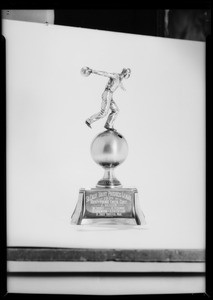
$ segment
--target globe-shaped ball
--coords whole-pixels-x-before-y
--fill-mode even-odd
[[[117,166],[121,164],[126,158],[128,154],[128,145],[125,139],[121,134],[116,131],[111,130],[107,130],[97,135],[93,141],[91,145],[91,154],[94,161],[98,164],[105,168],[112,168]]]
[[[83,67],[82,69],[81,67],[81,74],[86,77],[88,77],[91,73],[91,69],[87,67]]]

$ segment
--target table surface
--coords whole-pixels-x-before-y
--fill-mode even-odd
[[[93,249],[71,248],[34,248],[10,247],[7,252],[8,264],[8,288],[9,292],[47,293],[88,294],[132,294],[201,293],[205,293],[205,250],[190,249],[186,250],[182,249],[148,249],[144,250],[124,249]]]
[[[10,261],[77,261],[81,262],[88,261],[104,261],[135,262],[205,262],[205,250],[190,249],[186,250],[182,249],[169,249],[171,250],[161,249],[156,250],[150,249],[143,250],[131,249],[128,250],[124,249],[81,249],[75,248],[34,248],[10,247],[7,251],[7,259]]]

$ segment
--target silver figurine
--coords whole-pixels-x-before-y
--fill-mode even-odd
[[[127,79],[130,77],[131,71],[129,68],[123,68],[122,72],[120,73],[109,73],[107,72],[94,70],[88,67],[83,67],[81,70],[81,74],[86,77],[92,74],[108,77],[109,79],[106,86],[102,96],[101,110],[97,113],[93,114],[90,118],[87,119],[85,123],[91,128],[91,124],[96,121],[108,115],[109,110],[111,110],[104,127],[108,130],[115,130],[113,126],[119,111],[118,107],[113,99],[113,94],[119,87],[124,90],[125,90],[122,81],[124,78]]]

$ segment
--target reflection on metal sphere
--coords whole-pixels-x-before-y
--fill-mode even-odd
[[[108,130],[103,132],[96,136],[91,145],[91,153],[92,157],[96,163],[102,166],[106,170],[102,179],[97,182],[97,187],[103,187],[107,188],[120,187],[122,186],[120,182],[114,175],[114,168],[122,163],[126,159],[128,152],[128,145],[124,137],[116,131]]]
[[[122,135],[115,131],[109,130],[107,130],[97,135],[93,141],[91,145],[91,153],[92,157],[96,163],[104,167],[105,168],[113,168],[121,164],[126,158],[128,154],[128,145],[125,139]]]

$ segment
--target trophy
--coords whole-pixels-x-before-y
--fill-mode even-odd
[[[139,205],[138,192],[136,188],[124,188],[119,180],[114,176],[114,169],[124,162],[128,154],[128,145],[126,140],[123,135],[118,132],[114,127],[114,122],[118,114],[119,110],[113,98],[114,92],[119,88],[125,90],[122,80],[130,78],[131,70],[124,68],[121,73],[110,73],[91,69],[85,66],[81,70],[81,74],[87,77],[92,74],[108,77],[108,81],[103,93],[102,98],[101,108],[99,112],[94,114],[85,121],[86,125],[91,128],[91,124],[100,119],[108,115],[107,120],[104,126],[106,130],[97,135],[91,143],[91,155],[94,161],[104,169],[104,177],[98,181],[95,188],[87,189],[82,188],[79,192],[79,197],[74,211],[71,218],[71,224],[81,225],[82,224],[107,224],[112,225],[116,224],[129,225],[142,225],[146,224],[144,215]]]

